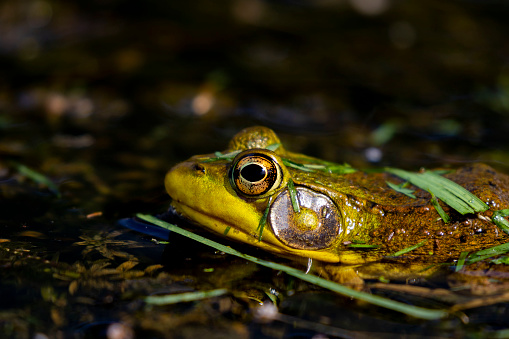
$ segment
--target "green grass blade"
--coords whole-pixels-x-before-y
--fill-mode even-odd
[[[300,208],[299,203],[297,197],[297,193],[292,179],[289,179],[288,182],[287,186],[290,197],[290,198],[294,212],[296,213],[300,213]]]
[[[407,196],[411,198],[416,199],[415,195],[413,194],[414,190],[406,188],[401,185],[397,185],[391,182],[387,181],[386,180],[386,184],[392,189]]]
[[[450,222],[450,218],[448,214],[444,211],[435,195],[432,192],[431,194],[432,198],[431,199],[431,203],[434,207],[444,222],[444,223],[448,223]]]
[[[281,146],[281,143],[275,143],[270,145],[269,145],[265,148],[267,149],[274,152]]]
[[[504,254],[508,252],[509,252],[509,243],[506,243],[495,246],[482,250],[478,251],[472,255],[478,256],[482,256],[487,255],[494,256]]]
[[[261,241],[262,239],[263,232],[268,216],[272,199],[272,196],[268,198],[267,205],[261,218],[259,224],[257,228],[257,231],[259,231],[259,234],[258,241]]]
[[[61,195],[59,191],[57,186],[47,177],[40,173],[35,171],[36,170],[31,169],[24,165],[18,163],[17,168],[18,172],[23,175],[29,178],[35,182],[39,184],[41,184],[45,186],[49,189],[60,199]]]
[[[381,246],[374,244],[367,244],[357,243],[353,243],[348,245],[349,248],[366,249],[375,249]]]
[[[418,248],[424,245],[427,241],[427,239],[426,239],[414,245],[401,250],[396,252],[390,256],[399,256],[405,254]]]
[[[476,252],[471,255],[466,261],[466,265],[469,265],[476,262],[491,258],[492,257],[500,255],[505,254],[509,251],[509,243],[505,243],[499,245]]]
[[[465,252],[461,252],[456,266],[455,268],[455,272],[457,272],[461,270],[465,264],[466,257],[467,257],[469,253],[468,251],[463,251]]]
[[[237,256],[256,263],[260,265],[284,272],[300,279],[349,297],[368,302],[375,305],[403,313],[414,317],[431,320],[443,318],[448,316],[448,312],[444,310],[432,309],[428,309],[399,302],[386,298],[351,289],[347,287],[304,272],[294,268],[264,260],[239,252],[229,247],[210,240],[168,223],[149,215],[137,214],[138,218],[177,233],[231,255]]]
[[[217,289],[215,290],[205,291],[189,292],[176,294],[157,296],[149,296],[144,299],[147,304],[158,305],[165,305],[178,303],[183,302],[187,302],[199,300],[209,298],[220,296],[229,292],[225,289]]]
[[[285,158],[283,158],[282,161],[285,166],[297,169],[307,172],[314,172],[314,170],[306,167],[303,165],[297,163]]]
[[[386,168],[386,172],[393,174],[408,181],[414,185],[422,189],[432,193],[438,198],[461,214],[474,213],[485,211],[489,208],[484,202],[464,188],[452,181],[433,172],[429,171],[422,173],[415,173],[393,168]]]
[[[509,222],[505,217],[509,216],[509,209],[506,209],[502,210],[498,210],[493,213],[492,220],[498,227],[504,231],[504,232],[509,234]]]
[[[224,160],[231,160],[242,151],[238,150],[236,151],[235,151],[227,153],[224,154],[218,151],[214,153],[215,157],[213,157],[201,160],[202,163],[215,162],[215,161]]]
[[[331,165],[327,166],[327,170],[335,174],[347,174],[356,172],[357,170],[347,164],[341,165],[342,164],[337,164],[335,165]]]

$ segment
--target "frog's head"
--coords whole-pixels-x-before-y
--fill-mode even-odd
[[[228,149],[221,153],[195,156],[171,169],[166,176],[165,181],[166,190],[173,199],[172,204],[179,213],[204,227],[233,239],[277,253],[294,255],[332,262],[338,262],[337,247],[341,241],[344,230],[342,216],[333,200],[325,193],[302,184],[302,176],[295,184],[295,189],[287,187],[295,181],[286,165],[293,155],[284,149],[275,133],[270,129],[263,127],[251,127],[240,132],[230,141]],[[296,192],[299,212],[296,212],[290,193]],[[295,165],[291,170],[295,177]]]

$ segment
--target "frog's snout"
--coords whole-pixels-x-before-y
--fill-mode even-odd
[[[172,198],[177,199],[176,194],[183,189],[183,185],[185,185],[185,178],[189,176],[193,172],[198,170],[193,170],[192,166],[195,165],[188,162],[184,162],[176,165],[170,169],[167,173],[165,177],[165,187],[167,192]]]
[[[165,187],[167,192],[173,199],[180,200],[182,195],[186,192],[189,193],[189,187],[198,187],[198,181],[207,174],[207,170],[206,166],[196,161],[187,161],[178,164],[171,168],[167,173],[165,179]]]

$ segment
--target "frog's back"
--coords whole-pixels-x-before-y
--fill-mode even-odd
[[[450,222],[444,223],[435,208],[430,203],[431,195],[427,192],[414,187],[416,200],[394,191],[390,193],[385,187],[373,191],[373,201],[379,209],[383,211],[385,222],[375,229],[370,231],[371,240],[383,243],[386,253],[393,253],[407,247],[412,246],[426,240],[423,246],[411,253],[423,255],[433,255],[433,261],[444,261],[452,258],[456,258],[464,251],[473,252],[509,241],[509,236],[490,220],[494,211],[509,208],[509,176],[498,172],[486,164],[471,164],[444,176],[465,188],[478,197],[491,208],[482,214],[469,214],[463,215],[444,204],[440,204],[444,210],[451,218]],[[403,182],[388,174],[381,174],[378,183],[386,180],[398,183]],[[361,183],[366,179],[359,174],[356,178],[361,178]]]

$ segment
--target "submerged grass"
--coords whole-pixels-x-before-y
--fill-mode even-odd
[[[370,303],[382,307],[403,313],[418,318],[430,320],[443,318],[449,315],[448,311],[437,309],[429,309],[406,304],[382,297],[355,290],[331,281],[309,274],[297,269],[257,258],[237,251],[229,247],[210,240],[178,227],[172,224],[167,223],[151,215],[137,214],[137,217],[145,221],[164,228],[204,244],[231,255],[234,255],[267,267],[285,272],[285,273],[321,287],[325,288],[343,295]]]
[[[469,252],[461,252],[457,263],[455,268],[455,272],[459,271],[465,266],[497,256],[505,254],[509,252],[509,243],[506,243],[498,245],[482,250],[478,251],[469,255]],[[493,260],[491,261],[497,264],[507,264],[506,256],[498,259]]]
[[[61,195],[58,188],[56,184],[47,177],[44,175],[26,166],[21,164],[17,164],[16,166],[19,173],[29,178],[35,182],[39,184],[41,184],[45,186],[49,189],[60,199]]]
[[[461,270],[464,267],[466,259],[469,253],[468,251],[464,251],[462,252],[461,252],[456,266],[455,268],[455,272],[457,272]]]
[[[176,294],[157,296],[158,295],[149,296],[145,298],[145,303],[153,305],[165,305],[183,302],[187,302],[220,296],[229,292],[225,289],[214,289],[216,290],[189,292]]]
[[[506,243],[495,246],[476,252],[472,254],[466,259],[465,264],[467,265],[487,259],[491,258],[492,257],[500,255],[505,254],[509,251],[509,243]]]

